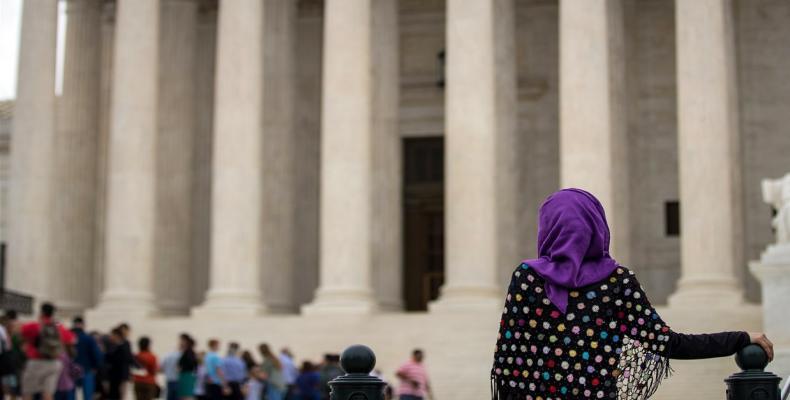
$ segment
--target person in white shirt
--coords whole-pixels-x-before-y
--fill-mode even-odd
[[[282,375],[287,386],[285,399],[288,400],[292,399],[296,380],[299,374],[299,371],[294,361],[292,352],[287,348],[283,348],[280,353],[279,357],[278,357],[282,365]]]
[[[166,381],[166,400],[179,400],[178,388],[179,374],[180,373],[178,364],[179,360],[182,355],[182,351],[180,349],[171,352],[165,356],[160,365],[160,371],[164,374]]]

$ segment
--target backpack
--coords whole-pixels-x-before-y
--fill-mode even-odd
[[[41,358],[48,359],[57,359],[62,351],[62,346],[60,332],[55,322],[41,323],[39,336],[37,338],[36,348]]]

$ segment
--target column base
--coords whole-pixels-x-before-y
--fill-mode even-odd
[[[403,312],[404,308],[404,305],[402,301],[394,301],[390,302],[380,302],[378,307],[381,312]]]
[[[190,314],[190,309],[188,305],[179,303],[163,303],[159,302],[158,305],[159,313],[163,316],[186,316]]]
[[[428,305],[429,312],[497,312],[504,306],[504,294],[494,287],[478,287],[450,286],[442,288],[440,298]]]
[[[79,316],[88,311],[88,306],[82,303],[67,301],[57,300],[53,302],[57,308],[57,313],[58,317],[65,320],[70,319],[76,316]],[[34,313],[38,313],[38,309],[34,309]]]
[[[282,301],[264,300],[266,312],[268,314],[291,314],[298,313],[299,310],[297,306],[289,302]]]
[[[724,279],[714,277],[710,278],[681,278],[678,284],[678,288],[675,293],[669,296],[668,303],[669,307],[685,306],[697,307],[701,305],[708,307],[717,307],[721,308],[737,306],[744,304],[744,298],[742,290],[734,279]]]
[[[160,315],[159,310],[155,304],[151,293],[143,292],[107,292],[102,295],[100,300],[96,307],[86,312],[86,317],[90,319],[95,319],[108,320],[115,319],[119,322],[129,319],[142,318],[150,317]]]
[[[330,290],[320,289],[316,293],[315,299],[312,303],[302,306],[301,311],[303,315],[365,315],[372,314],[380,310],[369,291],[352,289],[334,289]]]
[[[260,296],[256,293],[232,291],[228,291],[210,290],[207,294],[206,301],[201,305],[192,309],[191,315],[198,317],[206,317],[213,318],[227,316],[258,316],[269,312],[268,308],[263,304]]]

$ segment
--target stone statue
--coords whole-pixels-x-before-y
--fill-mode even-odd
[[[763,180],[762,184],[764,201],[769,204],[776,210],[776,214],[772,222],[776,233],[776,244],[781,246],[784,245],[790,245],[790,172],[783,177],[775,180],[767,179]]]
[[[790,318],[788,318],[788,305],[790,305],[790,172],[779,179],[764,179],[762,182],[763,200],[776,210],[776,214],[772,222],[776,233],[776,243],[770,244],[761,255],[760,260],[749,262],[749,270],[760,280],[762,291],[763,327],[774,342],[779,343],[774,349],[774,360],[772,364],[775,371],[779,372],[786,377],[790,369]]]

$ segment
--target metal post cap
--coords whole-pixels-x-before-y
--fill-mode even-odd
[[[340,362],[343,369],[347,374],[363,374],[368,375],[374,369],[376,362],[376,358],[374,352],[369,347],[362,345],[353,345],[343,351]]]
[[[735,357],[736,364],[743,370],[757,370],[762,371],[768,365],[768,357],[764,350],[759,345],[751,344],[739,350]]]

